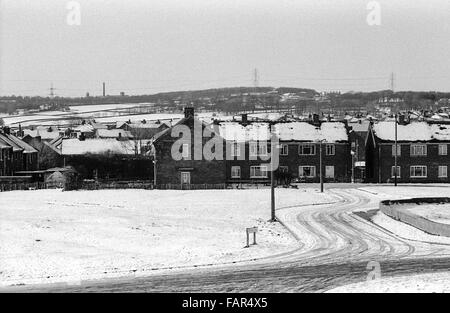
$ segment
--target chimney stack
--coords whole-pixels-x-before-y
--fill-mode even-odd
[[[185,118],[194,117],[194,108],[192,107],[185,107],[184,111],[185,117]]]
[[[241,114],[241,122],[243,125],[247,125],[248,123],[248,116],[245,112],[245,114]]]
[[[103,97],[107,96],[106,95],[106,89],[105,82],[103,82]]]
[[[313,123],[315,124],[319,124],[320,123],[319,120],[319,115],[317,114],[313,114]]]

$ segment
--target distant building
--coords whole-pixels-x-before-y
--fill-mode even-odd
[[[366,154],[367,182],[382,183],[393,182],[395,175],[395,155],[397,152],[397,176],[399,182],[407,183],[411,183],[450,182],[448,174],[448,168],[450,165],[450,159],[448,155],[448,147],[450,143],[450,124],[438,124],[423,122],[414,122],[407,124],[402,124],[398,125],[398,149],[396,153],[395,149],[395,121],[381,122],[371,125],[367,139],[366,150]]]
[[[203,131],[209,126],[198,119],[194,117],[194,108],[185,108],[185,117],[173,126],[157,134],[154,138],[153,144],[156,161],[156,174],[156,184],[164,187],[170,184],[177,185],[181,187],[199,184],[225,184],[225,160],[205,160],[202,155],[200,160],[196,159],[194,152],[194,125]],[[190,141],[180,147],[180,151],[182,158],[179,160],[174,160],[171,152],[173,144],[181,138],[181,134],[177,134],[176,136],[172,136],[172,129],[179,126],[185,126],[192,131]],[[202,141],[199,146],[203,150],[206,143],[210,138],[202,137]],[[214,131],[212,136],[218,136],[223,145],[223,139]]]
[[[0,132],[0,146],[8,146],[12,148],[12,158],[10,166],[13,168],[5,168],[3,171],[7,173],[12,173],[13,175],[17,172],[24,171],[33,171],[38,169],[38,151],[31,146],[26,143],[15,136],[11,134],[9,127],[4,127]]]

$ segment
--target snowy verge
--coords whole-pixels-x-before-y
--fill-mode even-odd
[[[113,190],[64,192],[57,190],[20,191],[0,193],[0,285],[59,282],[68,281],[76,283],[82,280],[133,275],[147,275],[156,271],[187,267],[248,261],[291,251],[301,244],[279,223],[270,223],[270,189],[247,190],[208,190],[186,191],[156,190]],[[286,189],[278,188],[276,192],[277,208],[334,201],[333,195],[321,194],[315,189]],[[246,241],[245,227],[258,226],[257,245],[245,248]]]
[[[446,237],[437,236],[426,233],[419,229],[405,223],[396,220],[386,215],[379,210],[371,219],[372,222],[404,239],[426,242],[431,243],[450,244],[450,238]]]
[[[446,293],[450,292],[450,272],[445,272],[443,273],[433,273],[416,275],[382,278],[374,280],[351,284],[335,288],[326,292],[331,293]]]

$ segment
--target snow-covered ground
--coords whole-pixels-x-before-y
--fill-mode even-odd
[[[60,281],[78,281],[86,279],[130,275],[149,274],[153,269],[208,264],[217,264],[250,260],[289,251],[298,247],[298,242],[280,224],[267,222],[270,217],[270,192],[266,189],[246,190],[204,190],[193,191],[125,190],[79,191],[64,192],[60,190],[21,191],[0,193],[0,284],[4,285],[28,283],[42,283]],[[337,201],[331,194],[321,194],[315,189],[280,189],[276,191],[278,207]],[[246,242],[245,227],[258,226],[257,245],[244,249]]]
[[[385,199],[398,199],[420,197],[450,197],[450,184],[418,185],[409,184],[411,185],[400,185],[396,187],[392,186],[374,185],[368,185],[357,189],[364,191],[382,200]]]
[[[450,238],[446,237],[433,235],[426,233],[419,229],[405,223],[396,220],[390,217],[380,211],[372,217],[372,222],[395,234],[404,239],[420,241],[424,242],[437,243],[450,244]]]
[[[450,224],[450,204],[420,204],[422,205],[417,205],[407,208],[410,212],[436,222],[446,224]]]
[[[327,291],[331,293],[446,293],[450,292],[450,273],[432,273],[428,274],[425,274],[387,278],[383,278],[346,285]]]

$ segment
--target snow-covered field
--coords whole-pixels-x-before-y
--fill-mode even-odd
[[[327,292],[334,293],[446,293],[450,292],[450,273],[432,273],[428,274],[424,274],[408,276],[404,276],[389,278],[383,278],[357,283],[347,285],[330,290]]]
[[[95,278],[132,275],[145,275],[151,273],[152,269],[244,261],[294,250],[299,244],[280,224],[267,222],[270,216],[270,193],[267,189],[247,190],[215,190],[193,191],[130,190],[76,191],[46,190],[7,192],[0,193],[0,284],[4,285],[28,283],[42,283],[60,281],[76,281]],[[280,189],[277,192],[277,207],[336,201],[332,195],[319,193],[316,189]],[[245,227],[258,226],[257,245],[244,249],[246,242]]]

